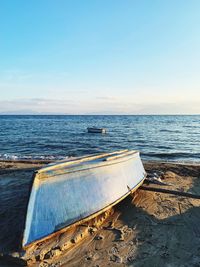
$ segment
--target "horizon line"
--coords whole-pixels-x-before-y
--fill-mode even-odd
[[[200,116],[200,112],[199,114],[175,114],[177,113],[171,114],[153,114],[55,114],[57,113],[53,114],[20,114],[9,114],[0,113],[0,116]]]

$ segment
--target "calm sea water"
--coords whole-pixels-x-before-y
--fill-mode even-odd
[[[77,156],[86,154],[130,148],[140,150],[142,158],[146,160],[194,161],[200,161],[200,115],[188,116],[94,116],[0,116],[0,158],[7,159],[59,159],[68,156]],[[87,126],[104,127],[108,129],[108,134],[91,134],[87,133]]]

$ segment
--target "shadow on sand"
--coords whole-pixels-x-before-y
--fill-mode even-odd
[[[32,179],[35,168],[27,168],[25,169],[21,169],[1,170],[0,173],[0,235],[0,252],[6,252],[15,251],[19,250],[22,238],[25,221],[26,212],[29,196],[30,191],[32,183]]]
[[[151,267],[163,266],[170,267],[180,266],[185,267],[193,266],[195,267],[200,266],[200,200],[196,200],[169,195],[165,195],[149,192],[140,191],[136,193],[136,198],[132,202],[129,196],[115,208],[121,213],[119,220],[136,232],[136,236],[131,240],[136,249],[135,253],[130,254],[125,261],[127,266],[133,266],[142,267],[146,266]],[[190,187],[190,192],[195,192],[200,194],[200,167],[188,167],[182,166],[178,168],[172,165],[171,167],[162,165],[162,171],[165,172],[170,170],[171,174],[178,175],[184,180],[189,176],[194,177],[192,187]],[[146,169],[148,170],[148,165]]]

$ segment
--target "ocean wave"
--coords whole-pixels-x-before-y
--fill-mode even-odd
[[[200,127],[199,125],[183,125],[184,128],[190,128],[195,129],[199,129]]]
[[[65,158],[66,158],[68,157],[61,156],[45,155],[22,155],[10,154],[4,153],[6,154],[0,154],[0,160],[10,160],[14,161],[25,160],[29,161],[27,160],[61,160]]]
[[[146,157],[150,157],[166,159],[177,159],[177,160],[181,158],[192,158],[196,159],[200,158],[200,153],[194,153],[178,152],[168,152],[170,153],[162,152],[164,153],[156,152],[141,152],[141,155]]]
[[[178,130],[162,129],[160,129],[160,132],[164,132],[175,133],[182,133],[182,131]]]

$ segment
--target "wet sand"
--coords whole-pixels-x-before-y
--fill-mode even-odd
[[[67,266],[71,267],[80,266],[102,267],[107,266],[137,266],[152,267],[161,266],[172,267],[179,266],[183,267],[190,266],[200,266],[200,200],[165,194],[138,190],[133,195],[128,197],[113,208],[110,212],[111,214],[98,227],[92,226],[85,236],[68,250],[62,251],[59,246],[55,246],[54,253],[40,259],[32,266]],[[162,171],[163,182],[170,184],[166,189],[179,190],[200,195],[200,166],[184,165],[165,163],[148,162],[144,164],[147,172],[150,173]],[[33,170],[41,166],[37,164],[17,163],[0,163],[0,179],[6,180],[12,176],[16,179],[24,179],[24,190],[30,186]],[[9,222],[2,219],[2,210],[3,208],[5,218],[6,210],[1,206],[0,226],[4,228],[4,233],[1,229],[0,238],[1,244],[6,241],[6,234],[8,240],[9,232],[5,223]],[[17,216],[12,209],[9,209],[9,215]],[[14,234],[14,225],[10,224],[11,233]],[[0,261],[0,266],[9,266],[4,262]],[[7,204],[1,195],[2,204]],[[26,199],[27,193],[22,196]],[[25,204],[22,210],[25,211]]]

